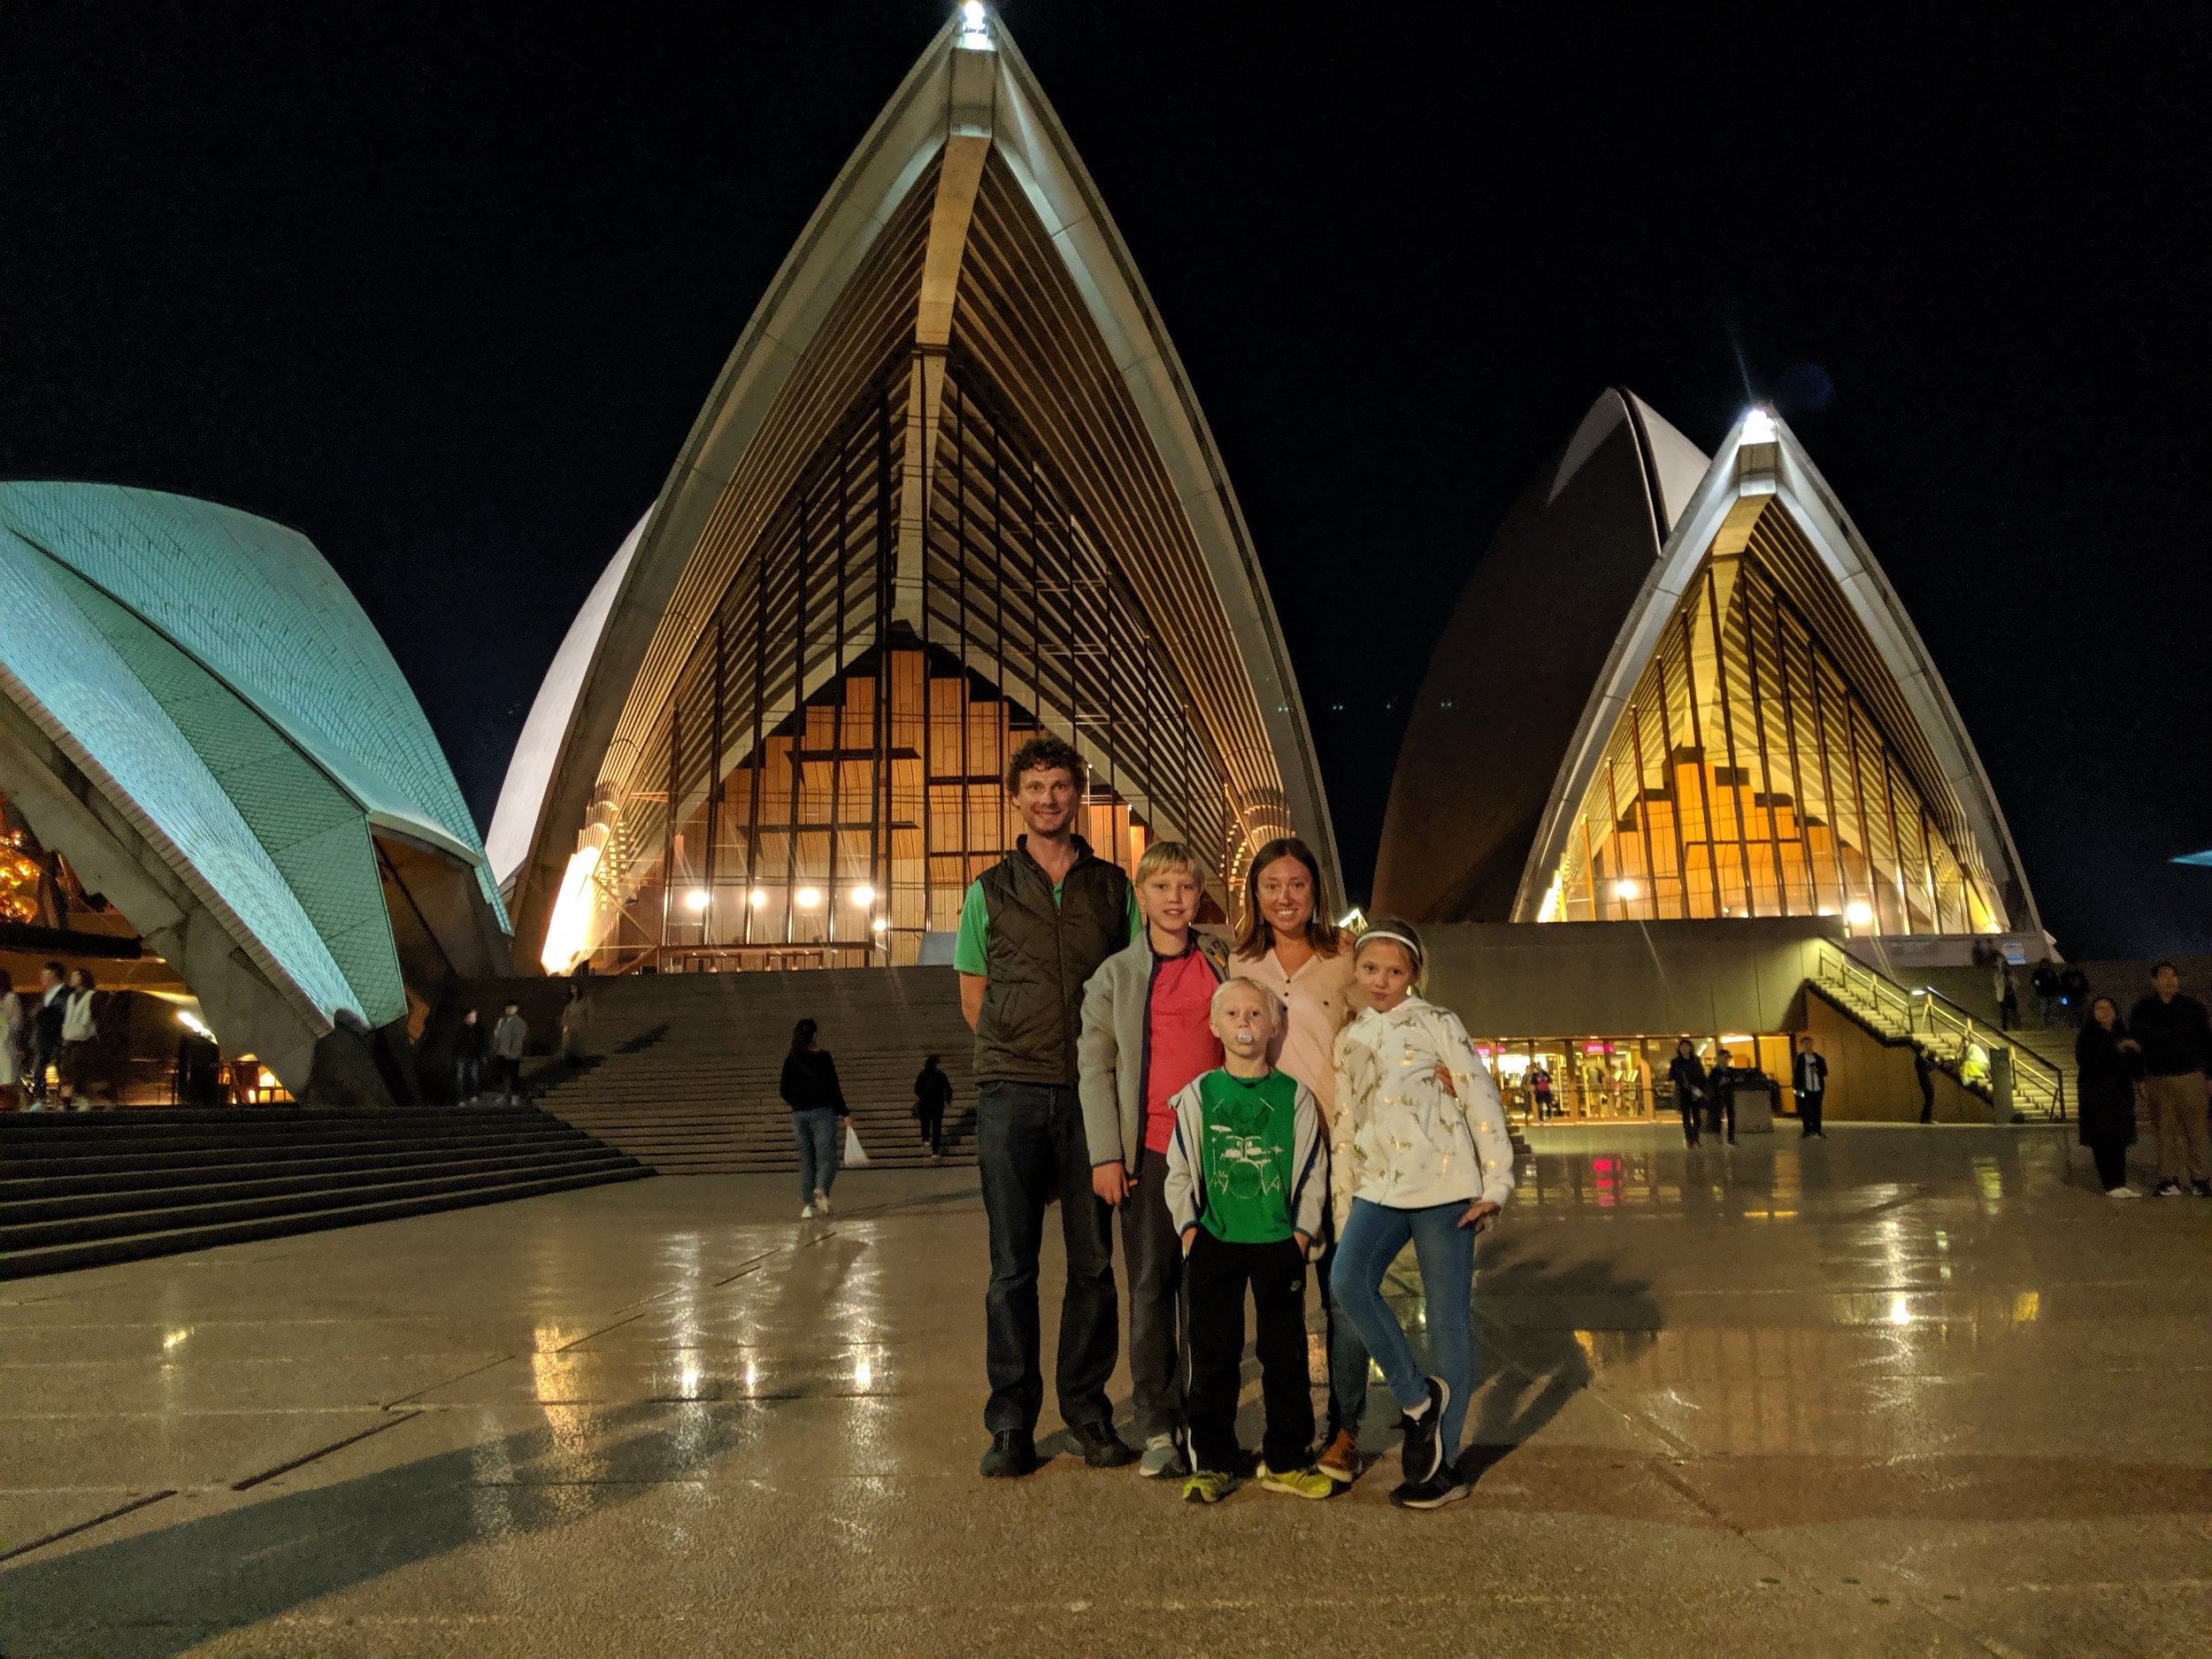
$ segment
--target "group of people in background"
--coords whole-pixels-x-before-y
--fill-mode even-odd
[[[1019,1478],[1039,1465],[1033,1434],[1043,1396],[1038,1302],[1039,1256],[1048,1203],[1058,1197],[1066,1260],[1055,1379],[1062,1420],[1087,1463],[1179,1480],[1187,1501],[1217,1503],[1245,1479],[1234,1424],[1248,1294],[1254,1311],[1265,1425],[1253,1476],[1261,1487],[1305,1498],[1328,1497],[1358,1479],[1371,1356],[1399,1409],[1402,1476],[1392,1502],[1425,1510],[1466,1496],[1472,1479],[1458,1454],[1475,1372],[1471,1300],[1475,1238],[1511,1194],[1512,1146],[1496,1087],[1458,1018],[1420,997],[1426,953],[1411,926],[1381,918],[1356,936],[1329,920],[1318,859],[1300,841],[1263,846],[1248,866],[1243,926],[1233,940],[1201,922],[1202,866],[1190,848],[1167,841],[1146,849],[1133,879],[1073,833],[1084,763],[1064,741],[1040,737],[1016,751],[1006,780],[1026,833],[968,889],[955,951],[964,1013],[977,1034],[977,1136],[992,1261],[987,1303],[987,1478]],[[1112,1237],[1120,1218],[1138,1448],[1116,1432],[1106,1388],[1121,1348]],[[1425,1368],[1381,1287],[1385,1270],[1409,1241],[1420,1268],[1430,1362]],[[1306,1373],[1306,1284],[1318,1280],[1330,1375],[1327,1421],[1317,1425]]]
[[[43,1111],[53,1106],[81,1110],[92,1109],[96,1090],[104,1086],[111,1103],[119,1104],[121,1090],[100,1023],[106,1002],[90,970],[50,960],[42,966],[40,986],[35,995],[16,991],[11,972],[0,967],[0,1041],[4,1043],[4,1086],[27,1111]]]
[[[2036,1002],[2039,1023],[2047,1029],[2066,1025],[2079,1029],[2088,1018],[2090,1002],[2088,978],[2078,965],[2056,965],[2047,956],[2038,962],[2029,974],[2029,986]],[[1999,1014],[2001,1030],[2018,1029],[2022,1023],[2018,979],[2002,946],[1977,941],[1971,957],[1974,966],[1987,968],[1991,975],[1991,995]]]
[[[2139,1093],[2153,1121],[2157,1162],[2153,1196],[2212,1195],[2212,1125],[2208,1125],[2208,1104],[2212,1099],[2212,1021],[2203,1002],[2181,992],[2179,974],[2172,963],[2162,960],[2154,967],[2152,992],[2139,999],[2124,1020],[2114,998],[2101,995],[2089,1000],[2087,1018],[2076,1040],[2079,1141],[2091,1151],[2101,1185],[2113,1199],[2130,1199],[2141,1195],[2127,1180],[2127,1153],[2137,1139],[2137,1100]]]
[[[499,1019],[488,1029],[474,1007],[465,1010],[456,1033],[453,1049],[454,1083],[457,1103],[467,1105],[485,1098],[488,1083],[495,1098],[505,1103],[521,1103],[528,1098],[522,1079],[523,1062],[528,1049],[529,1028],[517,1002],[506,1002]],[[565,1008],[582,1008],[580,987],[570,984]]]

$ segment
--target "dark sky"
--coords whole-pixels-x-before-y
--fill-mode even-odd
[[[1900,590],[1979,744],[2054,932],[2074,956],[2212,947],[2212,874],[2162,862],[2212,841],[2212,564],[2206,549],[2208,29],[2200,8],[2108,8],[2064,31],[2007,17],[1869,9],[1568,9],[1502,26],[1482,7],[1438,27],[1426,8],[1009,3],[1002,12],[1100,184],[1189,369],[1255,534],[1313,718],[1354,896],[1371,866],[1400,719],[1451,598],[1509,503],[1607,383],[1629,385],[1705,446],[1755,394],[1788,416]],[[12,6],[0,119],[0,475],[109,479],[219,499],[301,527],[349,580],[415,686],[484,822],[510,747],[558,637],[605,559],[657,490],[726,353],[818,197],[946,12],[934,0],[575,9],[117,5]],[[1502,618],[1500,648],[1537,653],[1556,630],[1617,627],[1617,616]]]

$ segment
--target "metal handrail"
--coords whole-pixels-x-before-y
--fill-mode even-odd
[[[1909,990],[1824,941],[1815,962],[1816,981],[1840,992],[1846,1002],[1861,1009],[1871,1008],[1878,1019],[1892,1025],[1933,1056],[1947,1062],[1968,1086],[1969,1049],[1978,1048],[1992,1058],[2001,1050],[2008,1056],[2016,1103],[2062,1120],[2066,1114],[2063,1074],[2051,1063],[1932,987]]]

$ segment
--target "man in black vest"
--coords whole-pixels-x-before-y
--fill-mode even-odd
[[[1798,1052],[1793,1059],[1793,1080],[1801,1126],[1801,1139],[1825,1138],[1823,1124],[1823,1109],[1828,1069],[1824,1057],[1816,1052],[1813,1035],[1804,1033],[1798,1039]]]
[[[1139,926],[1133,886],[1120,867],[1097,858],[1074,830],[1085,765],[1071,744],[1047,735],[1024,743],[1010,758],[1006,784],[1026,827],[1014,850],[971,884],[963,906],[956,954],[964,1015],[976,1033],[977,1138],[993,1267],[987,1299],[987,1427],[994,1440],[979,1470],[987,1477],[1019,1477],[1037,1467],[1033,1432],[1042,1403],[1037,1279],[1045,1208],[1059,1196],[1067,1265],[1055,1376],[1061,1415],[1088,1464],[1123,1466],[1138,1456],[1114,1432],[1106,1386],[1118,1356],[1118,1317],[1110,1241],[1110,1208],[1093,1193],[1090,1150],[1077,1091],[1077,1049],[1084,987],[1104,959],[1131,942]]]

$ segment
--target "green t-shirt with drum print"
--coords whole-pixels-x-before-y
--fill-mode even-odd
[[[1291,1239],[1295,1233],[1292,1207],[1293,1162],[1296,1133],[1296,1079],[1278,1070],[1256,1079],[1240,1079],[1217,1068],[1198,1079],[1203,1127],[1199,1159],[1206,1196],[1199,1221],[1211,1234],[1225,1242],[1263,1244]]]

